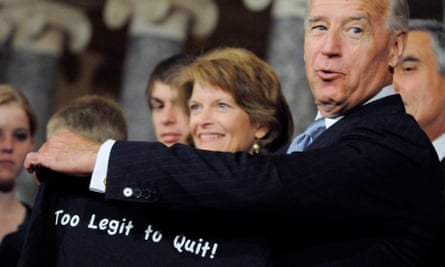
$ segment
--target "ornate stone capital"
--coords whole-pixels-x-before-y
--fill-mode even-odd
[[[272,9],[272,13],[274,17],[289,17],[304,18],[306,14],[306,6],[307,0],[274,0],[273,8]]]
[[[276,17],[295,17],[304,18],[306,11],[306,4],[307,0],[243,0],[244,5],[250,10],[256,12],[261,11],[267,8],[272,3],[272,15]]]
[[[111,29],[118,29],[122,27],[131,20],[132,16],[140,16],[147,20],[147,21],[154,22],[160,21],[166,17],[171,7],[170,1],[166,0],[153,0],[149,1],[145,0],[107,0],[105,3],[103,16],[105,24]]]
[[[211,34],[215,29],[217,25],[219,16],[219,10],[217,4],[212,0],[191,0],[187,1],[181,0],[171,0],[175,7],[179,10],[183,10],[187,12],[191,15],[192,23],[191,33],[196,37],[203,38]]]
[[[244,5],[250,10],[255,12],[264,10],[265,9],[274,1],[272,0],[243,0]]]
[[[46,52],[60,53],[63,47],[63,41],[65,38],[68,42],[68,47],[74,52],[78,52],[84,49],[90,40],[91,36],[91,26],[89,20],[80,9],[51,1],[23,0],[19,1],[0,1],[3,4],[0,9],[0,41],[4,41],[11,39],[14,47],[27,48],[34,49]]]
[[[133,34],[149,34],[174,39],[184,39],[189,29],[189,25],[191,25],[191,33],[197,37],[205,37],[212,33],[216,26],[218,19],[218,8],[213,0],[153,0],[149,1],[145,0],[106,0],[104,12],[104,20],[106,25],[112,29],[116,29],[121,27],[127,23],[130,23],[130,29]]]

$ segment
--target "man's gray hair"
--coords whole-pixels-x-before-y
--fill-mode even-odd
[[[400,31],[398,30],[406,31],[408,30],[409,16],[409,6],[407,0],[389,0],[390,4],[389,10],[388,17],[386,21],[387,25],[387,27],[391,32]]]
[[[445,28],[444,24],[438,21],[429,19],[413,19],[409,21],[409,31],[424,31],[428,33],[430,37],[432,49],[435,55],[435,58],[438,66],[438,70],[442,76],[445,76]]]

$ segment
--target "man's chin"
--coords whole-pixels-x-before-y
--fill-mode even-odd
[[[318,102],[316,103],[318,111],[320,112],[323,117],[332,118],[339,116],[341,111],[341,107],[336,103],[332,102]]]

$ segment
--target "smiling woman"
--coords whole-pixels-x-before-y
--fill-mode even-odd
[[[223,47],[211,50],[196,59],[182,74],[177,80],[184,102],[188,102],[188,111],[190,115],[190,128],[194,144],[197,148],[209,150],[231,152],[248,151],[252,154],[269,154],[286,144],[291,138],[293,131],[293,125],[292,118],[288,104],[282,92],[280,83],[272,67],[248,50],[240,48]]]
[[[7,85],[0,85],[0,241],[0,252],[1,266],[16,266],[20,253],[21,248],[25,235],[25,230],[30,217],[31,208],[17,199],[15,192],[15,185],[17,177],[23,168],[23,164],[26,154],[32,150],[34,146],[34,137],[37,123],[36,116],[28,101],[22,93]]]

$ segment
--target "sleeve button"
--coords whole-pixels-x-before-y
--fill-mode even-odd
[[[133,196],[133,189],[129,187],[127,187],[123,189],[123,196],[127,198],[129,198]]]

